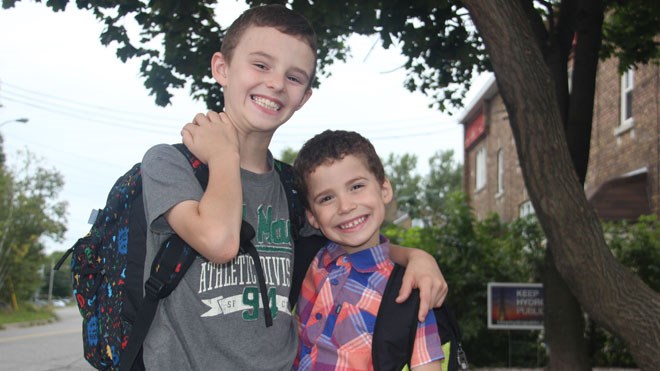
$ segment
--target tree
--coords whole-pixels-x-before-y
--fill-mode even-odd
[[[383,161],[386,173],[392,184],[398,209],[408,212],[411,218],[421,220],[426,226],[435,225],[441,225],[445,223],[443,212],[450,194],[461,190],[462,180],[462,165],[455,162],[453,158],[453,150],[441,151],[435,153],[429,160],[429,173],[423,176],[416,173],[417,159],[415,155],[407,154],[400,155],[390,154],[387,159]]]
[[[420,217],[420,201],[418,197],[421,189],[421,181],[422,177],[416,173],[417,159],[416,155],[406,154],[400,155],[389,154],[388,158],[383,162],[385,172],[392,185],[396,202],[397,209],[407,212],[412,219]]]
[[[559,27],[560,33],[548,32],[530,3],[524,2],[464,0],[465,4],[488,50],[501,94],[507,108],[525,182],[548,242],[555,266],[578,301],[593,319],[622,338],[641,369],[651,369],[660,364],[660,356],[657,351],[660,344],[660,296],[616,260],[607,247],[597,215],[588,203],[579,177],[586,172],[591,124],[595,79],[605,6],[601,1],[564,1],[559,5],[560,13],[556,18]],[[574,52],[573,93],[567,94],[566,64],[574,34],[576,38]]]
[[[442,225],[446,223],[446,218],[444,210],[447,209],[449,195],[462,189],[463,175],[463,168],[462,164],[456,162],[453,157],[453,150],[437,151],[429,160],[430,170],[429,174],[425,177],[423,184],[423,207],[421,211],[421,217],[424,221],[426,225]]]
[[[435,107],[443,109],[460,104],[473,73],[492,68],[508,112],[524,178],[540,222],[548,238],[548,273],[556,267],[566,284],[554,298],[567,297],[561,294],[569,289],[577,299],[569,318],[573,331],[566,336],[550,336],[551,368],[585,368],[585,361],[574,350],[583,347],[578,338],[582,331],[578,322],[580,306],[594,319],[624,339],[640,368],[649,368],[659,363],[660,322],[651,320],[660,317],[660,297],[617,262],[606,247],[600,225],[581,188],[588,162],[595,77],[599,51],[619,57],[622,70],[634,64],[660,60],[658,44],[660,7],[657,2],[642,0],[480,1],[476,0],[351,2],[290,0],[269,2],[286,3],[307,16],[314,24],[320,39],[320,73],[334,60],[342,60],[347,54],[345,39],[350,33],[379,34],[384,46],[397,45],[408,58],[403,67],[409,73],[404,85],[411,90],[419,90],[433,98]],[[208,82],[208,56],[219,47],[223,31],[213,19],[212,0],[147,2],[86,0],[75,2],[81,8],[89,9],[107,26],[100,38],[103,44],[117,43],[117,55],[124,60],[133,57],[142,59],[141,73],[158,104],[169,103],[169,89],[183,86],[186,76],[191,79],[191,95],[205,99],[209,108],[220,109],[222,94]],[[141,32],[138,40],[131,40],[122,24],[123,19],[135,19]],[[573,55],[572,93],[568,94],[567,61]],[[69,1],[59,0],[46,3],[55,10],[63,10]],[[3,8],[13,7],[17,0],[3,0]],[[575,346],[560,347],[575,338]],[[546,280],[546,284],[554,285],[558,280]],[[630,308],[629,301],[641,304]],[[549,329],[559,328],[550,322]]]
[[[30,299],[38,290],[41,284],[41,278],[38,273],[44,263],[43,246],[40,240],[43,236],[56,239],[62,238],[65,231],[65,219],[66,203],[57,200],[57,196],[63,184],[62,176],[57,172],[43,168],[29,151],[24,157],[21,167],[10,171],[4,168],[0,170],[0,299],[11,301],[14,308],[22,301]]]
[[[46,258],[46,263],[44,266],[44,273],[40,293],[42,297],[48,297],[49,289],[53,298],[73,298],[72,289],[70,263],[71,255],[67,258],[59,270],[53,270],[54,264],[64,255],[65,251],[56,251]],[[51,273],[52,275],[52,283],[51,280]]]
[[[295,150],[291,148],[287,148],[283,149],[278,159],[288,164],[293,164],[294,161],[298,154],[298,150]]]

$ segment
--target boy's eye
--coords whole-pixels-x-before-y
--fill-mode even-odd
[[[351,190],[357,190],[361,188],[365,187],[365,185],[361,183],[356,183],[351,186]]]
[[[264,64],[260,63],[254,63],[254,66],[260,69],[265,69],[268,67]]]
[[[324,195],[326,196],[322,196],[317,199],[319,201],[317,202],[321,204],[331,201],[333,197],[330,195]]]
[[[302,84],[302,79],[298,77],[294,76],[289,76],[288,79],[293,82],[300,84]]]

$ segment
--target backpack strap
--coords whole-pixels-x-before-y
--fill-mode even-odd
[[[120,364],[120,371],[130,371],[142,349],[143,344],[155,316],[159,300],[168,296],[177,286],[198,254],[177,235],[172,235],[161,246],[153,261],[150,275],[144,286],[145,293],[142,302],[137,311],[126,347],[122,353],[122,358]],[[204,190],[208,182],[208,168],[201,163],[182,143],[172,145],[187,158],[193,169],[195,176]],[[146,235],[146,219],[142,220],[142,233]],[[143,209],[137,210],[131,215],[144,215]],[[138,208],[144,204],[140,198],[134,206]],[[140,235],[142,242],[146,247],[146,239]]]
[[[417,326],[417,315],[419,308],[419,290],[413,290],[409,298],[403,303],[398,304],[395,301],[402,283],[402,279],[405,269],[399,265],[395,264],[387,283],[382,297],[375,324],[372,341],[372,357],[374,370],[402,370],[409,362],[412,355]]]
[[[289,211],[291,237],[294,243],[294,256],[292,276],[292,283],[290,288],[289,299],[290,308],[294,308],[298,298],[305,275],[309,266],[320,249],[324,246],[327,241],[325,237],[319,235],[301,236],[300,231],[305,224],[305,211],[294,185],[294,176],[292,166],[276,159],[274,161],[274,168],[277,171],[286,194]]]
[[[303,227],[305,222],[305,216],[304,209],[294,186],[294,178],[292,166],[276,159],[274,161],[274,167],[279,176],[281,182],[285,191],[288,205],[290,222],[290,229],[292,240],[295,241],[300,237],[300,231]]]
[[[269,305],[269,301],[267,289],[265,282],[265,277],[262,265],[256,247],[252,244],[251,240],[255,237],[256,233],[254,229],[247,221],[243,220],[241,225],[240,236],[241,243],[240,248],[241,253],[246,253],[250,255],[255,265],[255,271],[258,279],[259,289],[264,307],[264,315],[267,328],[273,325],[273,315],[272,310]]]
[[[419,308],[419,289],[413,289],[410,296],[404,303],[398,304],[395,300],[400,290],[405,269],[396,263],[385,288],[376,320],[372,342],[372,357],[375,370],[401,370],[409,363],[412,356],[418,320],[417,315]],[[442,345],[445,352],[445,362],[448,362],[446,368],[443,364],[443,370],[455,371],[469,369],[467,359],[462,347],[460,330],[457,321],[447,303],[438,308],[433,309]]]

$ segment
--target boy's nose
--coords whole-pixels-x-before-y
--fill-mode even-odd
[[[272,74],[266,83],[267,87],[268,87],[275,90],[281,90],[284,86],[285,77],[276,74]]]
[[[346,197],[339,197],[338,202],[339,200],[339,211],[342,213],[346,213],[352,211],[356,206],[355,202],[353,202],[350,198]]]

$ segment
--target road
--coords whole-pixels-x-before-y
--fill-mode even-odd
[[[12,371],[16,370],[29,371],[64,370],[89,371],[94,369],[83,359],[81,327],[81,317],[76,306],[68,306],[63,308],[58,308],[56,312],[60,320],[48,324],[26,327],[10,326],[0,332],[0,371]]]

